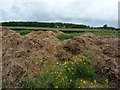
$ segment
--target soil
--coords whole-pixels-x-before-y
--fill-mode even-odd
[[[106,74],[109,76],[109,80],[113,85],[113,82],[115,87],[120,86],[120,75],[119,70],[120,68],[119,63],[120,65],[119,59],[120,61],[120,55],[119,50],[120,48],[119,37],[112,35],[114,36],[106,36],[94,35],[90,33],[75,37],[67,40],[61,41],[55,37],[58,36],[56,35],[63,33],[59,31],[33,31],[30,33],[26,35],[21,35],[15,31],[9,29],[5,27],[0,27],[0,28],[2,31],[2,62],[3,72],[2,74],[3,80],[7,78],[11,81],[10,84],[14,86],[15,83],[20,81],[20,77],[21,78],[25,76],[25,73],[31,73],[35,75],[39,74],[40,73],[45,62],[55,63],[59,61],[65,60],[68,56],[74,56],[80,54],[85,50],[92,50],[94,55],[100,58],[101,60],[97,63],[94,66],[97,71],[98,74],[102,74],[102,75]]]

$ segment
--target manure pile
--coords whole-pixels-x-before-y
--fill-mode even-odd
[[[9,83],[14,86],[14,85],[16,82],[20,82],[21,76],[24,76],[25,73],[31,73],[31,72],[35,75],[39,74],[41,72],[42,68],[44,65],[44,63],[48,61],[52,63],[56,63],[57,61],[61,61],[68,57],[69,56],[74,56],[80,54],[85,50],[92,50],[94,55],[95,56],[99,57],[101,59],[98,63],[94,64],[95,69],[96,69],[98,74],[105,74],[109,76],[109,79],[110,81],[116,83],[114,84],[118,84],[120,80],[120,72],[119,74],[120,65],[119,67],[120,61],[119,63],[120,58],[119,47],[120,49],[119,38],[120,37],[114,36],[106,36],[94,35],[90,33],[75,37],[74,38],[62,41],[61,41],[55,37],[63,32],[58,31],[33,31],[30,33],[26,35],[21,36],[20,34],[5,27],[0,27],[0,30],[2,30],[2,61],[3,71],[2,76],[3,80],[7,78],[8,79],[12,82]]]

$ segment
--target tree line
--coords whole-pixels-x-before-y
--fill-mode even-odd
[[[112,27],[108,27],[107,24],[103,25],[103,27],[91,27],[87,25],[79,24],[65,23],[58,22],[56,23],[42,22],[17,22],[11,21],[13,22],[2,22],[2,26],[19,26],[32,27],[42,27],[55,28],[84,28],[89,29],[87,28],[96,29],[113,29],[113,30],[117,28]]]
[[[44,27],[57,28],[89,28],[89,26],[85,25],[80,25],[68,23],[55,23],[41,22],[4,22],[3,21],[2,26],[22,26],[35,27]]]

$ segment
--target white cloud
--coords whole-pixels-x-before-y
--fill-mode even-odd
[[[110,24],[108,25],[117,27],[118,13],[118,1],[120,0],[1,0],[2,4],[0,8],[3,14],[2,14],[4,18],[2,18],[3,21],[16,20],[22,20],[45,21],[57,21],[68,22],[79,23],[88,24],[94,26],[99,26],[105,24]]]

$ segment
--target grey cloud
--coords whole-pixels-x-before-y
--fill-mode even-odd
[[[12,7],[12,13],[19,13],[20,12],[20,8],[14,5]]]
[[[48,21],[55,22],[59,21],[64,22],[69,22],[74,23],[85,24],[93,26],[100,26],[104,24],[108,24],[109,26],[113,26],[117,27],[117,21],[115,20],[103,20],[105,19],[100,20],[100,18],[96,18],[96,16],[92,16],[91,18],[91,15],[95,15],[90,12],[88,12],[89,10],[89,5],[90,7],[91,3],[72,2],[73,3],[55,3],[51,4],[53,3],[43,2],[19,2],[21,3],[17,3],[11,4],[11,8],[9,8],[7,7],[2,9],[2,20],[4,21],[17,20],[30,21],[34,20],[32,21]],[[97,14],[101,14],[101,15],[103,14],[99,13]],[[103,18],[105,18],[104,16]],[[94,10],[93,11],[94,13]]]
[[[1,13],[1,20],[4,21],[8,21],[10,17],[8,12],[2,9],[0,9]]]

